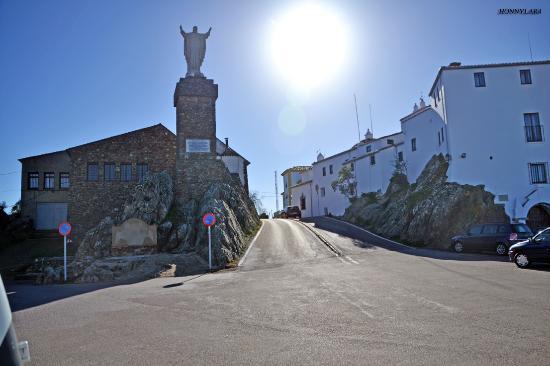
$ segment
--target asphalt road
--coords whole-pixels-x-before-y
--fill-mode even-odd
[[[199,365],[214,364],[255,365],[259,364],[364,365],[454,365],[544,365],[550,358],[550,272],[546,267],[530,270],[522,270],[496,256],[463,254],[411,249],[388,242],[343,223],[322,219],[310,225],[343,254],[337,256],[303,224],[292,220],[267,220],[240,268],[206,275],[156,279],[135,284],[77,291],[70,286],[42,286],[41,293],[49,289],[57,295],[41,305],[21,306],[14,316],[18,337],[29,340],[34,365]],[[12,303],[25,305],[24,299],[34,296],[37,286],[8,286]]]

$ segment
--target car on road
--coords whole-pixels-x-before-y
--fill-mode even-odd
[[[283,210],[279,210],[281,211],[277,211],[273,214],[273,218],[286,218],[286,212]]]
[[[299,207],[297,206],[288,206],[286,209],[286,217],[289,218],[301,218],[301,211]]]
[[[528,268],[533,262],[550,263],[550,228],[547,228],[528,240],[517,243],[511,246],[508,253],[510,260],[514,262],[519,268]]]
[[[451,250],[458,252],[475,251],[479,252],[484,251],[490,251],[500,255],[505,255],[510,247],[517,243],[525,240],[533,236],[531,229],[525,224],[485,223],[487,224],[477,224],[470,227],[466,234],[456,236],[451,239]]]

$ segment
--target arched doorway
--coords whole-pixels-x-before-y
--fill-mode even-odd
[[[550,205],[546,203],[540,203],[533,206],[529,211],[527,217],[526,223],[535,233],[539,230],[545,228],[550,227]]]

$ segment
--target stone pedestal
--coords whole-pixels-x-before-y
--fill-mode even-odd
[[[222,181],[229,175],[222,163],[216,159],[216,120],[215,105],[218,95],[218,86],[210,79],[199,77],[188,77],[179,79],[174,94],[174,106],[176,107],[177,139],[176,174],[175,194],[178,201],[184,202],[190,199],[200,199],[211,183]]]

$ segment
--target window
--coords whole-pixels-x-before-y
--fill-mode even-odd
[[[530,163],[529,166],[530,180],[531,184],[546,184],[548,183],[547,172],[547,163]]]
[[[97,163],[89,163],[87,167],[87,180],[90,181],[97,181],[98,179],[98,172],[99,172]]]
[[[485,82],[484,73],[482,72],[476,72],[478,73],[474,73],[475,88],[476,87],[484,87],[486,86]]]
[[[325,176],[326,176],[326,167],[323,167],[322,170],[322,175]]]
[[[328,209],[327,207],[324,207],[324,215],[328,215],[329,214]]]
[[[131,181],[132,179],[132,165],[128,163],[122,163],[120,166],[121,181]]]
[[[411,147],[413,152],[417,150],[416,139],[417,138],[412,138],[411,141]]]
[[[137,164],[136,168],[137,172],[137,177],[139,181],[139,182],[143,182],[144,179],[148,172],[148,165],[144,163],[139,163],[141,164]]]
[[[441,131],[438,131],[438,145],[441,145]]]
[[[305,210],[306,208],[306,199],[303,193],[300,198],[300,208],[301,210]]]
[[[532,84],[531,75],[530,70],[528,69],[526,70],[520,70],[520,76],[521,84],[523,85],[528,84]]]
[[[393,145],[394,144],[394,140],[392,139],[387,139],[387,144],[389,145]]]
[[[112,181],[116,179],[116,165],[113,163],[105,163],[104,166],[104,180],[107,181]]]
[[[332,175],[333,173],[333,165],[329,165],[329,174]]]
[[[442,126],[441,129],[441,139],[443,143],[445,141],[444,134],[444,130]]]
[[[370,165],[374,165],[376,164],[375,155],[371,155],[370,158]]]
[[[480,234],[483,226],[481,225],[474,225],[476,226],[472,226],[467,234],[474,235]]]
[[[398,161],[401,162],[403,161],[403,152],[401,151],[399,152],[398,153]]]
[[[350,165],[350,168],[352,172],[354,171],[355,167],[353,161]]]
[[[55,187],[54,182],[55,184],[55,174],[52,172],[47,172],[45,173],[44,174],[44,189],[54,189]]]
[[[524,113],[524,119],[526,139],[527,142],[539,142],[543,141],[543,132],[541,124],[540,126],[539,113]]]
[[[488,225],[484,225],[483,227],[482,234],[495,234],[497,233],[498,225],[492,224]]]
[[[39,189],[39,173],[37,172],[29,172],[28,175],[28,189]]]
[[[372,148],[372,146],[371,145],[367,145],[366,147],[366,151],[367,153],[371,152]]]
[[[70,173],[62,172],[64,173],[59,173],[59,188],[62,189],[67,189],[70,187],[69,174]]]
[[[325,188],[323,187],[321,187],[321,197],[325,197]]]

